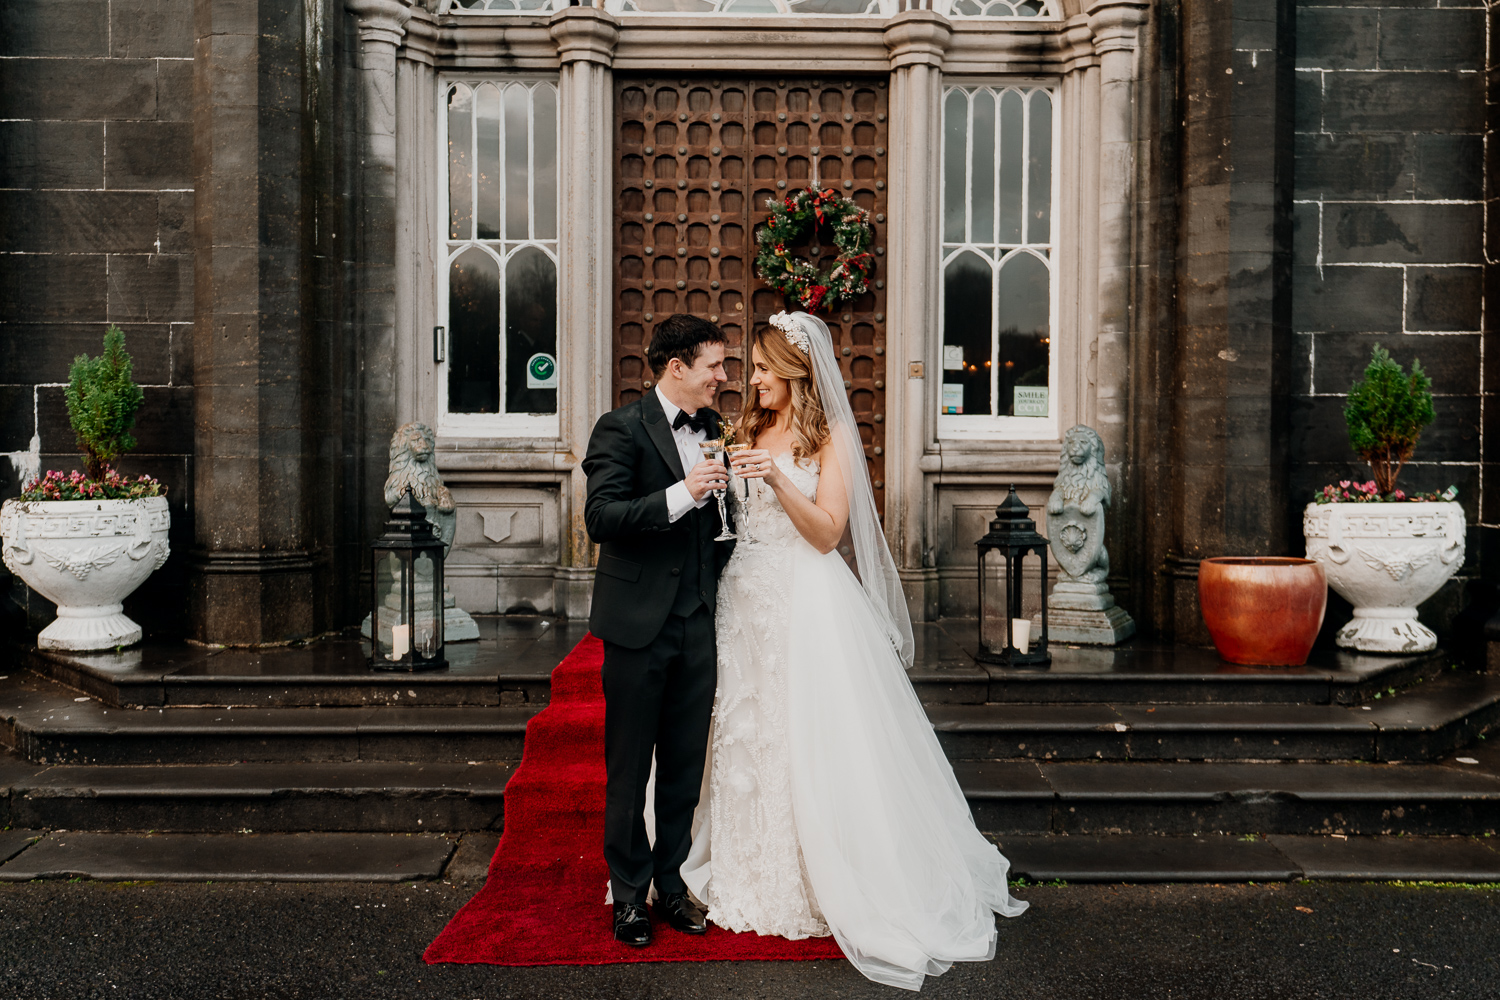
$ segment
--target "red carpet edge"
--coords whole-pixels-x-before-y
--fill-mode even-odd
[[[528,723],[522,762],[506,786],[504,831],[483,887],[452,919],[423,954],[427,963],[493,964],[502,966],[593,965],[634,962],[789,960],[828,960],[844,958],[831,937],[798,941],[729,932],[711,924],[706,936],[684,935],[653,919],[654,942],[640,950],[613,941],[610,908],[604,902],[608,873],[602,854],[605,773],[603,749],[604,705],[600,674],[604,649],[599,639],[588,634],[552,672],[550,704]]]

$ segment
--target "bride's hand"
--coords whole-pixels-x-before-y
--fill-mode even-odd
[[[782,477],[769,451],[765,449],[748,449],[731,456],[731,466],[735,475],[743,479],[763,479],[768,486],[775,488],[780,482]]]

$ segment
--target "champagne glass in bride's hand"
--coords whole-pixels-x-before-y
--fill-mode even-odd
[[[700,450],[705,460],[714,461],[724,464],[727,475],[728,467],[725,457],[725,446],[722,439],[712,438],[700,443]],[[725,489],[721,488],[712,491],[717,503],[721,518],[722,530],[715,540],[720,541],[735,540],[738,536],[731,531],[728,524],[725,499],[726,493]]]
[[[747,450],[752,446],[746,443],[731,443],[725,446],[725,450],[731,462],[734,456],[739,453]],[[750,485],[749,480],[741,477],[744,485],[744,497],[748,502]]]

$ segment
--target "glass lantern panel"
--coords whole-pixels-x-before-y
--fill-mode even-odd
[[[387,551],[375,550],[376,602],[372,617],[372,634],[375,658],[390,661],[400,660],[410,648],[410,554],[402,551]]]
[[[443,597],[439,575],[431,552],[423,551],[417,553],[414,565],[414,580],[415,598],[412,617],[413,629],[413,648],[421,657],[428,658],[435,656],[442,642]]]
[[[998,654],[1007,649],[1006,620],[1008,616],[1006,606],[1006,571],[1008,564],[1004,550],[988,550],[983,554],[980,570],[980,639],[987,652]]]

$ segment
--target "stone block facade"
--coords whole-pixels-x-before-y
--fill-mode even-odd
[[[43,0],[5,6],[0,15],[0,219],[0,456],[0,491],[12,497],[24,475],[40,469],[80,467],[62,399],[70,360],[84,351],[97,354],[104,329],[110,322],[122,327],[146,398],[135,433],[140,447],[120,464],[127,473],[148,473],[167,483],[174,520],[171,561],[131,600],[128,611],[148,628],[178,632],[187,629],[185,552],[191,545],[193,425],[193,245],[194,189],[192,146],[193,64],[191,0]],[[52,615],[47,601],[7,578],[7,598],[42,622]]]
[[[1441,626],[1500,569],[1500,460],[1490,462],[1498,352],[1488,348],[1497,223],[1485,224],[1493,162],[1487,12],[1479,1],[1049,0],[1041,17],[990,22],[958,15],[947,0],[834,22],[696,21],[598,7],[503,14],[406,1],[37,0],[0,10],[0,459],[0,496],[14,495],[25,471],[75,465],[61,394],[69,359],[96,346],[106,323],[123,327],[147,396],[126,471],[152,472],[170,485],[174,557],[127,609],[150,630],[234,644],[290,640],[358,622],[365,599],[364,550],[380,525],[386,441],[397,423],[441,413],[445,379],[432,337],[447,309],[442,92],[453,82],[507,75],[557,86],[559,163],[558,350],[564,373],[554,437],[520,440],[439,434],[440,460],[462,506],[453,586],[480,609],[586,610],[594,551],[581,526],[581,450],[593,419],[609,399],[613,165],[613,74],[783,74],[792,51],[800,73],[849,75],[890,87],[889,303],[882,457],[888,530],[917,615],[962,613],[973,604],[972,543],[1009,483],[1039,503],[1056,469],[1056,439],[944,438],[937,425],[941,207],[932,173],[947,80],[1054,86],[1057,116],[1057,416],[1098,426],[1110,452],[1112,589],[1148,634],[1204,642],[1196,601],[1196,561],[1209,555],[1301,552],[1301,504],[1324,482],[1368,476],[1348,450],[1340,408],[1376,342],[1431,373],[1439,411],[1401,485],[1417,491],[1457,485],[1472,527],[1469,565],[1431,609]],[[7,580],[8,613],[49,614],[23,586]]]

